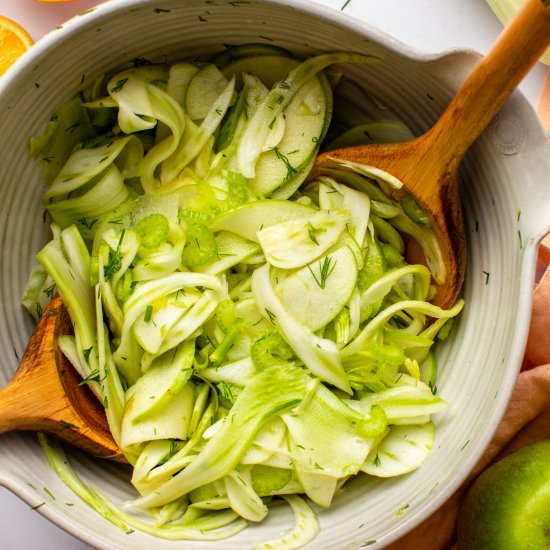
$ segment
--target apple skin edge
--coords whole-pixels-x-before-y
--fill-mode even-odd
[[[460,550],[522,550],[527,549],[542,550],[550,547],[550,439],[546,439],[522,448],[498,461],[481,474],[470,489],[459,513],[457,537]]]

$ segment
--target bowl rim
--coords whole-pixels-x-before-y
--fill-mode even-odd
[[[462,56],[471,60],[472,64],[482,56],[475,49],[461,48],[450,48],[434,52],[427,52],[410,46],[364,21],[356,19],[346,13],[310,0],[260,0],[254,3],[271,4],[285,8],[289,7],[350,29],[393,51],[409,60],[424,63],[439,61],[451,56]],[[61,26],[49,32],[41,38],[7,70],[0,82],[0,98],[9,88],[14,77],[39,63],[52,48],[56,48],[68,38],[105,17],[122,13],[132,7],[156,4],[156,0],[110,0],[71,18]],[[488,446],[503,416],[515,386],[515,377],[509,376],[494,403],[488,423],[483,435],[478,441],[476,449],[470,452],[446,485],[437,493],[429,504],[404,519],[385,539],[386,544],[394,542],[418,525],[448,500],[468,476]],[[520,299],[523,306],[518,313],[515,324],[516,341],[520,343],[527,341],[529,315],[531,306],[531,282],[534,278],[537,245],[550,228],[550,220],[546,227],[530,238],[524,249],[521,278]],[[82,524],[77,524],[52,506],[43,506],[36,511],[70,534],[95,547],[104,547],[104,541],[98,538],[96,533]],[[39,504],[37,496],[22,483],[0,469],[0,484],[29,504]],[[515,351],[515,357],[511,360],[520,368],[525,346],[517,345]],[[514,95],[527,103],[522,93],[517,90]]]

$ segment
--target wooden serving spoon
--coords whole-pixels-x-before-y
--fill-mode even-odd
[[[402,189],[394,193],[398,200],[406,193],[410,194],[432,219],[431,223],[440,246],[446,273],[444,281],[438,285],[434,303],[445,308],[450,307],[456,299],[463,282],[466,262],[465,234],[459,190],[458,169],[465,152],[486,127],[505,101],[550,44],[550,0],[526,0],[521,10],[506,28],[489,52],[478,64],[435,125],[426,133],[411,141],[403,143],[353,146],[327,152],[319,156],[316,163],[316,169],[342,167],[337,161],[350,161],[381,169],[404,183]]]
[[[126,460],[111,436],[103,407],[87,385],[80,385],[81,378],[59,349],[57,342],[60,335],[72,333],[72,325],[67,311],[60,297],[56,296],[44,311],[28,344],[18,369],[12,381],[4,388],[0,390],[0,433],[18,430],[27,430],[44,432],[77,446],[93,455],[122,462]]]
[[[465,247],[462,216],[458,188],[457,170],[463,155],[545,49],[550,39],[550,0],[527,0],[525,7],[502,35],[488,55],[481,61],[433,129],[416,140],[402,144],[352,147],[329,152],[320,156],[316,167],[332,166],[335,160],[350,160],[377,167],[388,172],[402,181],[406,190],[414,196],[433,218],[445,260],[447,275],[437,294],[437,303],[443,306],[451,305],[457,296],[464,276],[465,260]],[[125,462],[125,458],[113,440],[108,428],[103,407],[87,387],[79,385],[80,378],[57,347],[58,335],[72,332],[70,318],[59,297],[55,297],[44,312],[29,343],[15,377],[0,393],[0,433],[17,430],[29,430],[46,432],[98,456]]]

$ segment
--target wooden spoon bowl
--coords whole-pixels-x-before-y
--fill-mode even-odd
[[[26,430],[44,432],[76,446],[96,456],[122,462],[127,461],[114,441],[109,430],[104,408],[86,384],[81,385],[82,379],[62,353],[57,344],[59,335],[72,333],[72,325],[67,311],[60,297],[56,295],[44,311],[28,344],[16,374],[9,384],[0,391],[0,433],[18,430]]]
[[[443,278],[438,283],[434,304],[447,308],[455,302],[463,282],[466,264],[466,243],[459,188],[459,166],[466,151],[483,131],[507,99],[550,44],[550,0],[526,0],[520,12],[506,28],[489,52],[479,63],[432,129],[415,140],[404,143],[354,146],[327,152],[319,156],[316,163],[316,170],[329,167],[343,167],[342,162],[350,161],[385,171],[402,182],[404,187],[395,191],[394,196],[398,199],[406,193],[410,194],[431,218],[431,224],[439,244],[443,267]],[[418,258],[408,258],[414,262]]]

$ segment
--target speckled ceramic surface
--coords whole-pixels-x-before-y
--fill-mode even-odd
[[[251,42],[276,43],[302,55],[343,49],[379,55],[385,62],[376,65],[344,67],[344,80],[337,99],[336,117],[357,121],[372,116],[387,118],[393,112],[418,134],[430,127],[477,60],[475,54],[453,51],[443,56],[423,56],[345,15],[302,0],[271,1],[209,0],[118,0],[82,14],[47,36],[0,80],[0,113],[3,121],[0,136],[0,306],[0,384],[4,385],[16,369],[33,325],[18,302],[36,253],[48,235],[42,220],[42,182],[28,151],[28,139],[42,130],[53,111],[105,70],[142,57],[156,61],[190,58],[222,49],[224,44]],[[537,241],[550,229],[550,148],[528,103],[516,93],[467,156],[463,168],[463,191],[470,258],[464,290],[466,305],[452,337],[440,349],[439,393],[453,405],[436,419],[438,431],[435,449],[422,469],[401,479],[383,480],[356,479],[337,497],[331,510],[319,512],[321,532],[310,548],[368,548],[381,548],[416,525],[447,499],[469,472],[491,438],[512,391],[523,354],[528,322]],[[43,486],[56,496],[38,510],[77,537],[99,548],[248,548],[285,530],[292,518],[285,506],[278,507],[261,526],[252,526],[232,539],[214,543],[160,541],[136,532],[129,536],[98,516],[67,489],[47,465],[33,434],[13,434],[0,436],[0,482],[18,494],[32,506],[44,501]],[[119,503],[133,495],[119,467],[75,453],[72,457],[79,474]]]

